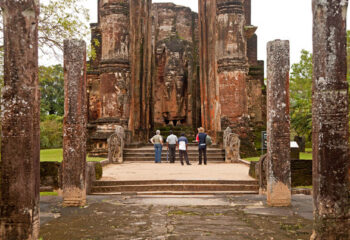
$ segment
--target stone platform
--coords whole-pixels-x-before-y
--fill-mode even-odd
[[[103,177],[101,180],[105,181],[116,180],[120,181],[141,180],[255,180],[248,175],[249,167],[243,164],[210,163],[207,165],[198,165],[198,162],[192,162],[191,166],[186,165],[182,166],[178,160],[174,164],[166,163],[157,164],[148,162],[133,162],[114,165],[109,165],[103,168]]]

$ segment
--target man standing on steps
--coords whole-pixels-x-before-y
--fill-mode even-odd
[[[198,127],[198,132],[199,132],[196,138],[197,143],[198,141],[199,153],[199,165],[202,165],[202,154],[204,158],[204,165],[207,165],[207,161],[206,148],[207,148],[206,141],[207,135],[204,131],[204,129],[205,128],[201,127],[199,129]]]
[[[183,159],[184,157],[187,165],[191,165],[188,158],[187,149],[188,143],[188,139],[186,138],[184,133],[182,133],[180,138],[178,139],[179,147],[179,153],[181,164],[182,165],[184,165]]]
[[[168,136],[166,140],[169,153],[170,164],[171,163],[175,163],[175,155],[176,147],[178,142],[178,138],[174,135],[172,131],[170,131],[170,135]]]

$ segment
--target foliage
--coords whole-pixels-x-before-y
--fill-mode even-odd
[[[42,121],[40,123],[40,139],[41,149],[58,148],[62,147],[63,138],[62,134],[63,128],[63,117],[54,115],[50,115],[48,116],[42,117]]]
[[[312,130],[312,67],[313,69],[312,60],[312,54],[305,50],[302,50],[300,59],[299,63],[293,64],[290,79],[290,99],[291,121],[291,126],[294,131],[300,136],[305,136],[309,140],[311,140]]]
[[[48,67],[41,66],[39,69],[39,76],[41,96],[41,116],[50,115],[54,115],[63,116],[64,112],[64,76],[63,67],[60,65],[56,65]]]

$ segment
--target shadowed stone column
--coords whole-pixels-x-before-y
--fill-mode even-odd
[[[313,187],[314,209],[314,233],[311,239],[350,239],[350,209],[349,160],[348,93],[348,85],[346,79],[347,68],[346,63],[346,21],[348,1],[330,0],[313,0],[313,74],[313,168]]]
[[[268,80],[267,87],[267,130],[268,142],[267,159],[268,163],[267,178],[267,201],[270,206],[289,206],[291,203],[291,181],[290,158],[290,127],[289,104],[289,80],[290,58],[289,41],[275,40],[267,44],[267,76]]]
[[[200,66],[200,78],[201,112],[202,125],[209,134],[215,137],[217,132],[221,130],[219,92],[219,87],[217,79],[216,41],[216,0],[199,0],[199,31],[200,39],[199,44]]]
[[[218,75],[221,110],[221,118],[222,128],[232,125],[237,125],[248,115],[248,111],[246,87],[246,76],[248,72],[248,60],[246,55],[247,43],[244,30],[245,24],[245,20],[243,0],[234,1],[230,0],[217,0],[217,29],[216,54],[218,65]]]
[[[86,165],[87,115],[86,81],[86,45],[84,41],[80,40],[64,40],[64,64],[65,86],[65,105],[64,124],[63,128],[64,133],[63,140],[63,161],[62,165],[63,177],[63,204],[66,206],[85,206],[86,198],[85,170]]]
[[[0,4],[4,21],[4,86],[2,90],[2,110],[1,169],[1,178],[0,239],[12,240],[16,239],[27,240],[36,240],[39,236],[39,221],[40,151],[40,129],[39,125],[40,117],[40,97],[38,79],[38,27],[39,1],[29,0],[16,1],[10,0],[2,0]]]

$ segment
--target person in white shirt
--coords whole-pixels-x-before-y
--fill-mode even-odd
[[[188,139],[186,138],[184,133],[182,133],[180,138],[178,139],[179,149],[179,153],[181,164],[182,165],[184,165],[183,159],[184,157],[187,165],[191,165],[188,158],[187,147],[188,149]]]
[[[166,140],[169,153],[169,155],[170,163],[175,163],[175,153],[178,140],[178,138],[174,135],[172,131],[170,131],[170,135],[168,136]]]

